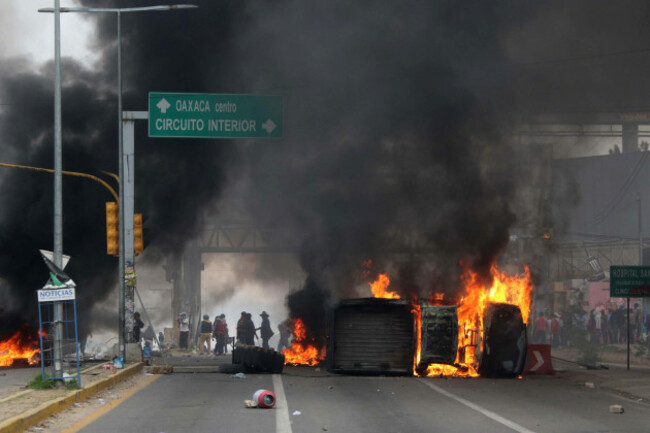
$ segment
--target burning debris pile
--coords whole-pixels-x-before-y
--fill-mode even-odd
[[[40,359],[40,352],[38,338],[34,336],[34,332],[26,326],[22,326],[17,332],[7,339],[0,340],[0,367],[36,365]]]
[[[293,336],[294,336],[291,347],[283,350],[285,357],[285,363],[292,365],[307,365],[312,366],[316,365],[325,358],[325,347],[318,348],[314,343],[307,338],[307,331],[302,320],[298,318],[291,318],[291,322],[293,326]]]

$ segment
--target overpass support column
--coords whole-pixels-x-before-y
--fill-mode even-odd
[[[203,264],[201,261],[201,251],[193,246],[189,246],[186,250],[183,257],[183,275],[185,292],[182,297],[181,303],[186,306],[190,321],[192,339],[196,343],[198,340],[198,329],[201,319],[201,272],[203,269]]]
[[[635,152],[639,150],[638,147],[638,124],[634,123],[622,123],[622,152],[625,153]]]

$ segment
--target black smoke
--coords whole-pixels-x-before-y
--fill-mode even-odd
[[[643,82],[648,63],[634,56],[622,80],[616,80],[616,67],[604,61],[535,66],[536,60],[628,49],[647,5],[642,2],[548,2],[542,5],[512,0],[458,2],[447,0],[366,3],[338,0],[257,2],[197,0],[200,9],[122,15],[124,109],[145,111],[148,91],[281,94],[285,102],[285,139],[274,141],[252,141],[147,139],[144,126],[136,129],[136,210],[147,215],[152,243],[147,255],[154,261],[168,254],[181,254],[185,242],[197,232],[206,209],[228,208],[219,199],[226,188],[241,189],[247,216],[264,228],[285,227],[300,239],[300,262],[309,276],[304,291],[323,305],[355,291],[364,260],[372,259],[376,270],[391,269],[406,292],[457,289],[460,259],[483,275],[507,245],[509,230],[517,220],[513,207],[519,181],[509,134],[519,113],[540,109],[636,105],[647,99]],[[109,14],[88,17],[98,23],[94,47],[103,54],[97,68],[88,69],[69,59],[64,62],[64,169],[96,173],[117,171],[116,130],[116,18]],[[10,293],[11,311],[22,311],[27,321],[35,318],[34,290],[41,287],[46,274],[36,250],[52,247],[52,176],[19,171],[2,171],[0,189],[0,279]],[[2,159],[28,165],[52,167],[52,64],[35,71],[22,60],[5,60],[0,68],[1,107],[0,144]],[[104,202],[111,197],[98,186],[81,179],[64,179],[64,251],[74,257],[68,271],[79,285],[83,312],[115,288],[116,260],[104,254]],[[84,6],[118,7],[143,6],[135,1],[81,0]],[[405,239],[419,239],[431,254],[414,258],[403,245]],[[611,6],[633,21],[629,30],[623,18],[610,21]],[[292,316],[304,317],[303,303],[289,301]]]
[[[146,111],[148,91],[160,90],[184,92],[219,91],[223,79],[214,66],[223,64],[230,43],[229,18],[234,13],[229,7],[205,5],[208,16],[181,11],[167,14],[153,13],[146,17],[122,16],[123,39],[124,110]],[[147,253],[150,260],[157,261],[168,255],[180,255],[187,240],[197,233],[204,210],[215,204],[223,183],[224,166],[229,161],[230,143],[193,140],[148,140],[144,124],[136,127],[136,211],[146,215],[150,245]],[[23,322],[34,323],[37,319],[35,291],[43,286],[48,275],[38,249],[52,249],[53,203],[53,175],[2,167],[0,191],[0,280],[7,295],[4,315],[3,332],[17,329]],[[114,14],[88,17],[97,20],[97,36],[92,43],[102,56],[96,68],[88,68],[71,59],[64,59],[62,73],[63,169],[98,175],[117,187],[102,171],[117,173],[117,103],[116,20]],[[103,314],[91,317],[92,306],[108,297],[117,285],[117,259],[105,254],[105,202],[114,200],[102,186],[86,179],[65,176],[63,183],[63,253],[73,256],[67,271],[77,283],[82,338],[94,326],[116,329],[117,319]],[[0,92],[2,96],[0,144],[2,162],[48,168],[53,168],[53,63],[36,67],[21,59],[4,59],[0,68]],[[196,44],[195,35],[203,35],[210,51]],[[131,2],[108,2],[100,6],[134,6]],[[86,6],[99,6],[99,2],[87,2]]]

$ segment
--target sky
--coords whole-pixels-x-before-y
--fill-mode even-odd
[[[54,0],[3,0],[0,4],[0,19],[2,25],[0,44],[0,57],[4,58],[9,57],[22,56],[37,64],[53,59],[54,55],[54,15],[49,13],[38,13],[39,8],[54,7]],[[88,66],[98,59],[87,44],[88,38],[94,30],[93,22],[81,14],[70,13],[61,15],[61,56],[72,56]],[[60,3],[62,7],[69,6],[76,6],[76,2],[68,0]]]

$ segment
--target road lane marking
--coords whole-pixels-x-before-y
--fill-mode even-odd
[[[276,396],[275,412],[276,416],[276,433],[292,433],[292,429],[289,414],[289,410],[282,382],[282,376],[274,373],[272,377],[273,381],[274,392]]]
[[[495,413],[484,408],[476,404],[450,393],[447,391],[433,384],[430,379],[418,378],[419,381],[435,391],[464,405],[484,415],[489,418],[510,428],[511,429],[520,433],[536,433],[528,429]]]
[[[60,433],[75,433],[82,429],[118,406],[132,396],[162,376],[163,375],[156,375],[147,378],[140,384],[126,392],[119,398],[108,402],[96,411],[69,427],[60,431]]]

